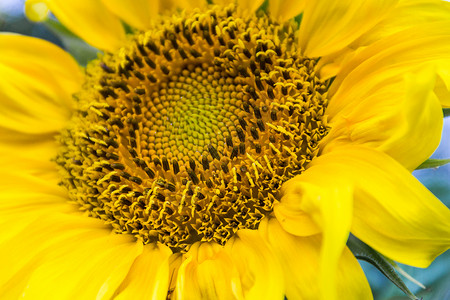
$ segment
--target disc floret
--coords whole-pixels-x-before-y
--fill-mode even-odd
[[[175,251],[184,251],[196,241],[213,241],[223,244],[239,229],[255,229],[263,218],[271,212],[283,182],[302,172],[311,159],[318,155],[318,144],[328,131],[324,110],[327,104],[326,85],[315,73],[316,62],[300,55],[295,43],[293,24],[277,24],[266,16],[241,17],[232,5],[226,9],[213,7],[206,12],[198,12],[162,19],[151,30],[133,35],[127,44],[116,53],[108,53],[89,64],[84,89],[76,95],[77,112],[60,138],[62,146],[57,161],[65,173],[63,184],[68,188],[71,200],[77,203],[92,216],[100,218],[113,226],[116,232],[132,234],[146,243],[158,241],[169,246]]]

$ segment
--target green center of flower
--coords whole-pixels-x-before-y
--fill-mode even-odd
[[[76,94],[77,108],[68,128],[59,136],[62,146],[56,161],[65,172],[62,182],[67,187],[71,199],[92,216],[106,221],[119,233],[130,233],[146,243],[161,242],[178,251],[185,251],[196,241],[213,241],[223,244],[239,229],[256,229],[261,219],[270,213],[282,183],[303,171],[310,160],[318,154],[318,143],[328,132],[324,111],[327,104],[326,86],[315,74],[315,61],[301,57],[295,44],[293,24],[276,24],[266,16],[242,18],[231,6],[162,19],[152,30],[132,36],[127,44],[116,53],[108,53],[88,66],[83,90]]]

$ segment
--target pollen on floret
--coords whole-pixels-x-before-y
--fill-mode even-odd
[[[296,46],[292,28],[296,24],[278,24],[265,15],[242,17],[233,6],[225,8],[212,7],[206,12],[183,13],[172,17],[163,17],[148,31],[134,34],[117,53],[106,53],[88,66],[83,89],[75,95],[77,110],[68,127],[60,136],[61,147],[57,160],[65,175],[62,181],[70,193],[70,199],[91,215],[107,222],[119,233],[130,233],[146,243],[159,241],[177,251],[185,251],[196,241],[214,241],[222,245],[240,229],[256,229],[260,221],[271,212],[283,182],[304,171],[310,160],[318,155],[318,142],[329,132],[324,111],[327,105],[326,83],[319,79],[315,72],[316,61],[301,56]]]

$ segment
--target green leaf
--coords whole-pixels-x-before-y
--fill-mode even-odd
[[[444,117],[446,117],[450,116],[450,108],[444,108],[443,111]]]
[[[417,300],[418,299],[407,287],[403,281],[396,272],[392,264],[386,258],[366,244],[361,241],[353,235],[350,235],[347,245],[350,249],[357,259],[363,260],[371,264],[379,270],[385,276],[400,289],[411,299]]]
[[[436,168],[447,164],[450,163],[450,159],[429,159],[416,168],[416,170],[423,169]]]

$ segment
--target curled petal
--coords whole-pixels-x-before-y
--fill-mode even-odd
[[[306,171],[315,169],[319,172],[344,179],[354,186],[354,202],[351,232],[367,244],[384,255],[399,262],[419,267],[427,267],[433,260],[437,256],[450,247],[450,210],[443,204],[415,178],[397,162],[386,154],[370,148],[358,146],[343,146],[317,158],[311,163],[311,168]]]
[[[325,299],[329,300],[340,299],[373,299],[369,285],[359,264],[356,259],[346,247],[340,256],[337,269],[332,268],[325,271],[333,274],[329,275],[336,280],[335,285],[338,291],[329,292],[331,282],[327,282],[321,281],[319,271],[321,260],[320,256],[322,244],[321,234],[307,237],[300,237],[289,234],[282,228],[276,219],[263,219],[260,225],[259,230],[264,238],[270,244],[272,250],[279,259],[284,271],[286,283],[286,298],[291,299]]]
[[[352,204],[353,200],[352,189],[352,185],[341,178],[336,178],[329,176],[326,172],[318,171],[312,168],[297,176],[284,184],[283,191],[283,195],[280,202],[275,208],[275,216],[280,214],[279,210],[283,209],[287,211],[291,210],[290,221],[284,223],[288,223],[296,224],[299,230],[290,230],[293,226],[286,231],[296,234],[303,227],[309,228],[309,222],[304,223],[305,219],[305,215],[310,215],[323,232],[320,267],[320,280],[323,287],[323,294],[324,298],[331,299],[336,297],[336,274],[338,267],[338,263],[342,252],[345,247],[350,230],[352,217]]]

